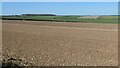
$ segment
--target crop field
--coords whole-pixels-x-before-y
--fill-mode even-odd
[[[87,18],[79,18],[84,16],[3,16],[2,19],[5,20],[28,20],[41,21],[50,21],[63,22],[82,22],[86,23],[84,22],[98,23],[110,23],[117,24],[118,22],[118,16],[100,16],[96,19],[92,18],[93,19]],[[91,15],[90,17],[92,17]]]
[[[92,23],[72,22],[67,22],[39,21],[32,21],[12,20],[3,20],[3,25],[2,29],[3,29],[2,33],[3,37],[2,35],[3,50],[2,48],[3,53],[3,57],[4,63],[12,62],[13,63],[17,65],[26,66],[117,66],[118,64],[118,24],[104,24]],[[31,18],[40,19],[39,17],[29,17]],[[62,20],[63,17],[55,17]],[[53,18],[49,17],[48,18],[48,19],[51,18],[50,20]],[[105,17],[99,17],[102,18],[107,18]],[[64,18],[66,17],[63,18],[66,20],[68,20]],[[75,18],[74,16],[72,19]],[[111,18],[110,16],[109,20]]]

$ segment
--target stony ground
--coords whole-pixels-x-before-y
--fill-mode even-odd
[[[20,65],[26,65],[31,66],[29,65],[40,66],[117,66],[118,62],[118,33],[117,28],[118,30],[117,24],[103,24],[83,23],[75,23],[67,22],[69,23],[61,22],[53,22],[27,21],[3,21],[3,36],[2,34],[3,40],[3,61],[4,63],[11,62],[16,63]]]

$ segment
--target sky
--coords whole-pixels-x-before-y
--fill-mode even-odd
[[[9,15],[24,14],[49,14],[64,15],[117,15],[118,13],[118,3],[116,2],[3,2],[2,5],[2,15]]]
[[[2,2],[119,2],[120,0],[2,0]]]

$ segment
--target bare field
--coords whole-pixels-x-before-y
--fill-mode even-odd
[[[62,22],[53,22],[27,21],[5,21],[4,19],[3,24],[3,42],[3,58],[5,62],[12,61],[17,63],[21,65],[25,65],[44,66],[117,66],[118,64],[118,25],[116,24],[105,24],[85,23],[76,23],[66,22],[68,23]]]

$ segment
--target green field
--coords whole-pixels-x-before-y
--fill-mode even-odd
[[[2,19],[5,20],[28,20],[41,21],[51,21],[64,22],[85,22],[98,23],[110,23],[117,24],[118,22],[118,16],[100,16],[96,19],[87,19],[89,18],[84,19],[80,18],[81,19],[77,19],[82,16],[2,16]]]

